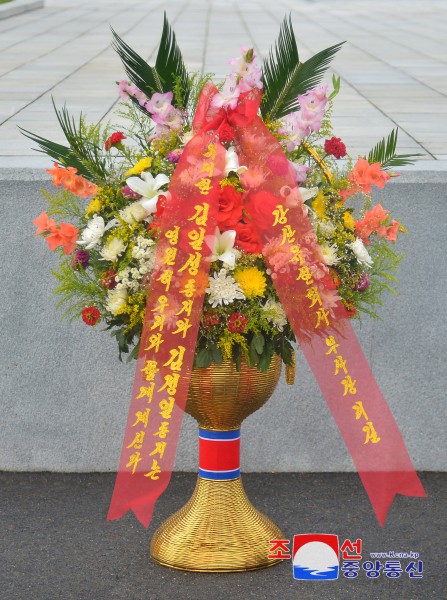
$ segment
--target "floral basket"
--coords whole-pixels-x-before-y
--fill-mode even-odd
[[[424,495],[396,425],[366,363],[349,321],[364,314],[375,317],[385,291],[394,291],[395,272],[402,256],[394,249],[398,235],[407,231],[380,203],[373,204],[372,189],[384,187],[397,167],[411,163],[413,156],[396,154],[397,129],[366,155],[353,159],[332,129],[331,114],[341,81],[334,75],[331,87],[321,80],[342,43],[332,46],[301,62],[290,19],[283,21],[278,40],[261,66],[252,48],[243,48],[240,56],[229,61],[232,71],[223,83],[213,84],[211,74],[188,73],[174,34],[165,18],[156,65],[151,67],[113,31],[115,49],[121,57],[128,79],[118,82],[121,122],[127,123],[118,131],[110,124],[90,126],[82,116],[77,123],[64,108],[55,111],[68,144],[62,145],[25,131],[55,162],[49,172],[57,189],[46,195],[49,208],[34,221],[38,232],[61,257],[56,290],[67,317],[107,329],[116,338],[120,358],[137,359],[135,383],[118,477],[109,518],[118,518],[131,507],[146,526],[150,521],[154,502],[168,484],[192,370],[232,363],[239,372],[242,364],[266,374],[277,356],[287,366],[289,383],[293,381],[294,341],[302,348],[351,452],[381,523],[396,492]]]

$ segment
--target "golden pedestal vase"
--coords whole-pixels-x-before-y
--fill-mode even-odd
[[[151,556],[157,563],[176,569],[205,572],[226,572],[256,570],[277,564],[281,560],[268,558],[271,539],[284,539],[282,532],[270,519],[255,509],[246,496],[239,473],[231,479],[210,479],[207,470],[205,476],[199,476],[205,472],[199,468],[199,475],[194,493],[188,503],[164,522],[156,531],[151,542]],[[220,365],[213,364],[207,368],[195,368],[192,373],[186,409],[198,422],[202,437],[236,437],[242,421],[258,409],[269,399],[277,384],[281,371],[281,358],[275,355],[267,372],[261,372],[256,368],[251,368],[243,361],[239,373],[232,362],[228,361]],[[225,445],[214,439],[213,451],[225,451]],[[230,471],[221,476],[233,475]]]

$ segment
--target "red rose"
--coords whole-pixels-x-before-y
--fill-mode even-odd
[[[219,134],[219,138],[220,142],[224,143],[225,142],[230,142],[234,139],[235,135],[235,130],[228,123],[224,123],[220,128],[218,132]]]
[[[262,250],[262,246],[261,241],[258,235],[255,231],[251,222],[243,223],[245,222],[241,221],[235,225],[236,234],[235,245],[239,247],[246,252],[254,254],[260,254]]]
[[[85,308],[84,308],[82,312],[82,319],[87,325],[92,326],[96,324],[100,317],[100,313],[98,309],[96,307],[90,306]]]
[[[332,139],[325,140],[324,147],[325,152],[329,155],[333,155],[337,160],[347,155],[346,148],[345,144],[340,140],[342,139],[335,137],[330,138]]]
[[[240,313],[233,313],[230,317],[228,321],[228,328],[230,332],[235,333],[244,333],[245,329],[248,319],[249,318]]]
[[[250,193],[248,202],[245,205],[246,211],[250,217],[255,231],[258,232],[269,231],[273,225],[274,220],[273,211],[277,210],[277,206],[283,202],[282,199],[279,199],[268,191],[259,191],[261,192]]]
[[[108,151],[113,147],[118,145],[127,137],[121,132],[115,132],[107,139],[105,143],[105,147],[106,151]]]
[[[244,195],[236,191],[236,189],[231,185],[226,185],[221,191],[219,195],[219,210],[217,216],[217,224],[220,230],[223,231],[234,228],[237,223],[242,217]]]

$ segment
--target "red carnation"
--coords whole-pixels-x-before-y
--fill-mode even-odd
[[[230,317],[228,321],[228,328],[230,332],[235,333],[243,333],[248,320],[248,317],[240,313],[233,313]]]
[[[82,312],[82,319],[87,325],[91,326],[95,325],[100,318],[100,314],[99,310],[95,307],[91,306],[84,308]]]
[[[340,140],[342,139],[335,137],[330,138],[332,139],[325,140],[324,147],[325,152],[329,155],[333,155],[337,160],[347,155],[346,148],[345,144]]]
[[[112,269],[105,271],[101,276],[101,284],[104,288],[109,289],[113,289],[116,287],[117,283],[115,276],[116,276],[116,271],[113,269]]]
[[[215,311],[210,310],[210,311],[205,312],[204,316],[205,328],[209,330],[210,329],[215,325],[219,325],[221,321],[221,318],[219,314]]]
[[[115,132],[107,139],[105,143],[105,147],[106,151],[108,151],[113,147],[118,146],[121,144],[122,140],[126,139],[126,136],[121,132]]]
[[[235,131],[234,128],[230,125],[226,123],[225,123],[220,127],[219,132],[219,138],[220,142],[224,143],[225,142],[230,142],[234,139],[235,135]]]
[[[244,195],[236,191],[236,189],[231,185],[226,185],[221,191],[219,195],[219,211],[217,215],[217,225],[222,232],[229,229],[233,229],[238,221],[242,218],[243,204]]]

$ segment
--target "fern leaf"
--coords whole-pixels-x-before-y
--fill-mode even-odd
[[[297,96],[316,86],[320,81],[334,55],[341,47],[343,42],[325,49],[304,62],[300,62],[298,50],[290,16],[289,19],[285,18],[281,26],[279,36],[275,46],[271,49],[263,67],[263,75],[264,91],[261,106],[261,113],[264,118],[268,116],[272,119],[278,119],[299,108]]]
[[[374,148],[369,153],[367,159],[370,164],[379,162],[384,170],[396,167],[413,164],[415,158],[423,155],[419,154],[397,154],[396,151],[398,132],[398,128],[392,130],[387,139],[384,138],[378,142]]]

